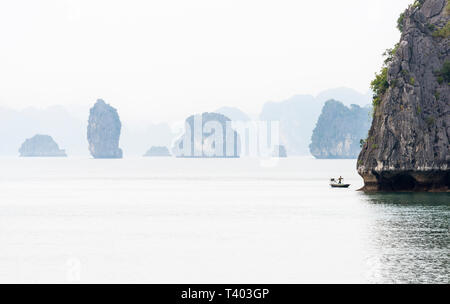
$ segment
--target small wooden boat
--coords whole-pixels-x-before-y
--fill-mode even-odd
[[[333,188],[348,188],[352,185],[350,184],[331,184],[329,185]]]
[[[348,188],[352,185],[350,184],[346,184],[342,183],[343,179],[341,177],[341,182],[339,183],[335,178],[331,178],[330,181],[330,186],[333,188]]]

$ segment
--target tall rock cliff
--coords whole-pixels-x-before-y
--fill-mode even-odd
[[[370,107],[361,107],[357,105],[351,105],[350,108],[338,101],[330,100],[326,102],[318,121],[316,127],[313,132],[310,150],[312,155],[319,159],[356,159],[361,151],[360,140],[366,138],[371,124],[370,113]]]
[[[89,144],[89,151],[94,158],[122,158],[122,151],[119,147],[119,142],[121,130],[121,124],[119,116],[116,109],[105,103],[103,100],[99,99],[96,103],[93,108],[90,109],[90,113],[87,132],[87,137]]]
[[[450,6],[447,0],[422,0],[409,7],[399,19],[399,28],[402,32],[400,43],[393,49],[389,51],[385,66],[372,85],[374,89],[374,119],[369,135],[358,160],[358,173],[363,177],[365,184],[364,191],[449,191],[450,179],[450,155],[449,151],[450,119],[450,102],[449,72],[450,59],[449,20]]]

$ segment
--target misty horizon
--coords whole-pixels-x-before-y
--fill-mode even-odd
[[[327,100],[337,100],[348,106],[355,104],[362,107],[369,106],[372,96],[371,91],[364,95],[352,89],[342,87],[321,92],[317,96],[307,95],[296,95],[286,100],[263,103],[257,114],[244,112],[240,108],[227,105],[216,109],[206,109],[200,112],[187,112],[184,117],[177,120],[155,122],[143,119],[139,120],[122,114],[121,109],[117,108],[123,127],[120,142],[126,156],[142,156],[151,146],[163,146],[171,148],[179,132],[179,127],[183,125],[186,118],[192,115],[207,112],[213,112],[222,114],[234,121],[260,120],[271,121],[281,121],[284,126],[284,132],[289,132],[288,127],[293,119],[301,122],[303,126],[298,133],[282,144],[288,146],[288,152],[293,156],[310,155],[308,148],[313,129],[316,123],[323,105]],[[18,110],[12,108],[0,106],[0,127],[4,130],[0,132],[0,138],[4,144],[0,147],[0,155],[17,155],[18,148],[23,141],[37,134],[51,135],[61,147],[67,150],[68,156],[85,156],[89,154],[87,148],[86,133],[89,111],[94,102],[90,105],[54,105],[43,108],[33,106]],[[283,114],[283,108],[294,106],[299,114],[297,118],[289,114],[290,110]],[[104,101],[116,108],[116,105],[106,100]],[[280,109],[274,112],[273,107]]]
[[[118,108],[125,119],[158,122],[184,119],[188,114],[209,111],[225,106],[238,107],[244,112],[257,115],[265,102],[285,100],[300,93],[316,96],[328,88],[350,87],[363,94],[368,94],[370,81],[383,60],[382,53],[398,40],[399,34],[395,27],[398,15],[412,0],[392,1],[383,0],[365,3],[356,0],[309,2],[285,0],[275,5],[270,1],[232,1],[213,3],[202,0],[186,2],[175,0],[159,3],[134,0],[125,5],[115,1],[57,1],[46,0],[9,2],[0,5],[0,29],[4,43],[0,55],[0,105],[17,109],[30,107],[45,108],[52,105],[89,107],[97,98],[103,98]]]

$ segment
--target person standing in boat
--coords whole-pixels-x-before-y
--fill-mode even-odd
[[[341,184],[342,184],[343,178],[341,175],[338,179],[338,183]]]

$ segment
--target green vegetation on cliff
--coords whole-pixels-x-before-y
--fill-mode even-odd
[[[450,21],[449,21],[440,29],[434,30],[433,35],[436,38],[448,38],[450,35]],[[447,16],[450,15],[450,1],[447,1],[447,3],[445,9],[445,13]]]
[[[404,27],[405,13],[401,13],[397,21],[397,27],[399,31],[403,33]],[[426,1],[424,0],[417,0],[409,7],[416,8],[420,8],[423,4]],[[448,5],[446,9],[450,9],[448,7]]]
[[[438,77],[438,82],[441,84],[445,82],[450,85],[450,62],[448,59],[444,64],[441,70],[439,70],[436,74]]]
[[[373,92],[373,102],[374,114],[376,108],[380,103],[385,93],[389,89],[390,85],[388,81],[388,66],[392,61],[398,50],[400,44],[396,44],[393,49],[387,49],[383,54],[384,58],[385,56],[384,64],[380,72],[375,74],[375,79],[371,82],[370,86]]]
[[[405,14],[403,13],[401,13],[397,21],[397,27],[400,32],[403,32],[403,25]]]
[[[385,65],[381,71],[382,72],[376,74],[375,79],[372,81],[370,86],[374,93],[373,94],[373,104],[374,108],[379,105],[384,94],[385,94],[389,87],[389,83],[387,79],[387,75],[388,69]]]
[[[435,30],[433,33],[433,37],[438,38],[446,38],[450,37],[450,21],[446,23],[446,24],[443,28]]]

